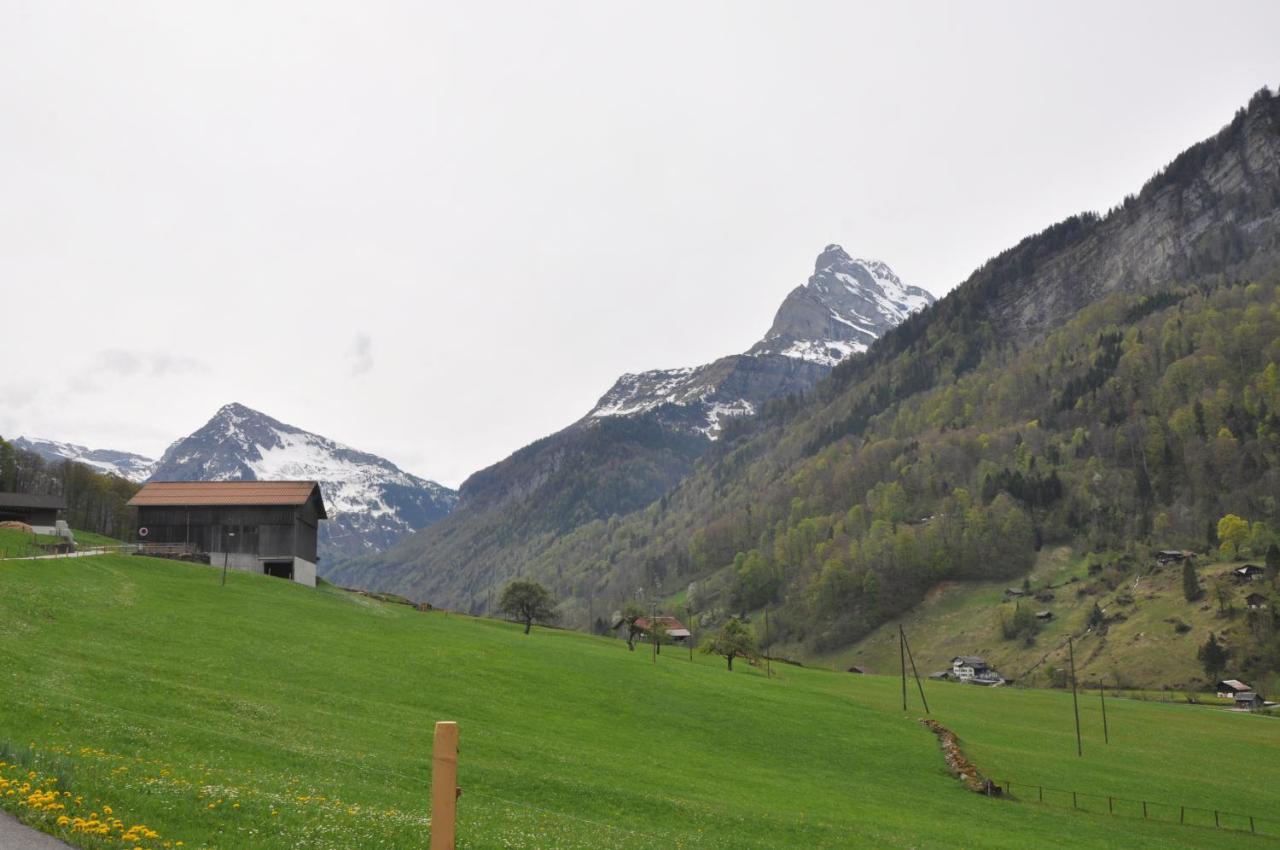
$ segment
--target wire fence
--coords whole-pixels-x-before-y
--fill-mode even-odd
[[[1266,817],[1224,810],[1115,796],[1047,786],[1041,784],[1004,779],[995,781],[1005,796],[1016,801],[1033,803],[1085,812],[1250,833],[1280,838],[1280,820],[1273,816]]]
[[[32,560],[57,559],[108,554],[132,554],[141,552],[137,544],[124,544],[78,547],[74,547],[66,543],[32,543],[20,546],[8,547],[0,547],[0,560]]]

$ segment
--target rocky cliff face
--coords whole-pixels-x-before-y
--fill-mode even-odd
[[[1069,249],[1050,254],[1046,249],[1035,268],[1007,269],[998,257],[974,275],[988,291],[992,317],[1023,342],[1039,337],[1057,322],[1111,292],[1151,293],[1229,269],[1241,277],[1272,274],[1280,217],[1280,98],[1260,93],[1221,132],[1187,150],[1107,216],[1083,215],[1059,225],[1061,241],[1070,241]],[[1051,249],[1053,229],[1038,237]]]
[[[321,524],[321,572],[332,562],[385,549],[404,536],[446,516],[457,501],[457,493],[439,484],[408,474],[389,461],[295,427],[236,403],[222,407],[201,429],[171,445],[151,471],[150,481],[198,480],[315,480],[320,483],[330,520]]]
[[[815,262],[815,271],[806,284],[793,290],[783,302],[768,333],[749,353],[757,357],[774,353],[833,367],[850,354],[864,351],[878,338],[912,314],[934,303],[935,299],[929,292],[916,286],[904,285],[888,265],[880,261],[853,259],[840,245],[827,245]]]
[[[768,400],[811,390],[842,358],[865,350],[876,336],[934,301],[932,296],[917,287],[905,286],[885,263],[852,259],[839,245],[828,245],[818,258],[813,275],[785,299],[768,334],[746,353],[727,356],[706,365],[623,375],[581,420],[469,478],[462,486],[459,507],[451,516],[380,555],[338,565],[331,578],[342,583],[401,592],[439,604],[470,607],[473,595],[517,572],[524,561],[542,551],[557,537],[590,522],[635,511],[655,501],[679,482],[720,435],[730,418],[756,413]]]

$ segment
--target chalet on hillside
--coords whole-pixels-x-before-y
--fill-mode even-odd
[[[59,515],[66,510],[65,500],[60,496],[46,496],[12,492],[0,492],[0,522],[20,522],[32,527],[34,533],[53,535],[59,533],[58,525]]]
[[[1254,580],[1261,577],[1265,574],[1265,570],[1261,567],[1255,564],[1246,564],[1233,570],[1232,574],[1237,582],[1242,583]]]
[[[1156,559],[1159,564],[1164,565],[1175,563],[1179,563],[1189,560],[1194,560],[1195,553],[1187,550],[1162,550],[1156,554]]]
[[[1219,698],[1228,699],[1233,699],[1239,693],[1252,691],[1251,686],[1238,680],[1232,679],[1219,681],[1216,686],[1217,694]]]
[[[984,659],[978,656],[958,656],[953,658],[951,676],[960,682],[973,684],[990,685],[1004,684],[1004,680],[998,672],[987,664]]]
[[[653,622],[664,629],[664,637],[668,640],[675,643],[682,643],[691,636],[690,630],[675,617],[660,615],[653,618]],[[649,617],[639,617],[635,623],[637,634],[647,637],[653,627]]]
[[[1246,604],[1249,609],[1254,610],[1258,610],[1266,608],[1268,600],[1266,596],[1260,593],[1255,592],[1249,594],[1246,598]]]
[[[285,578],[314,588],[316,580],[318,522],[328,518],[318,482],[310,481],[223,481],[219,482],[155,482],[146,484],[127,504],[137,509],[137,542],[146,550],[183,549],[206,557],[214,565]]]
[[[1235,694],[1234,698],[1234,704],[1237,709],[1250,710],[1259,710],[1265,707],[1266,703],[1261,695],[1252,691],[1246,691]]]

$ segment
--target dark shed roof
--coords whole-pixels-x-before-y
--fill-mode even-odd
[[[220,481],[216,482],[154,482],[144,485],[127,504],[131,506],[171,507],[205,506],[300,506],[315,498],[320,519],[327,519],[319,484],[314,481]]]
[[[66,510],[65,498],[59,496],[39,495],[9,492],[0,492],[0,507],[7,508],[35,508],[49,510]]]

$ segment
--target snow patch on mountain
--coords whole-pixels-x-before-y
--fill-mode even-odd
[[[793,343],[779,353],[783,356],[795,358],[829,367],[833,367],[849,355],[866,351],[868,346],[859,342],[808,340],[800,340]]]
[[[884,261],[854,259],[837,244],[824,248],[807,283],[793,290],[783,302],[767,335],[743,355],[737,355],[698,367],[656,370],[623,375],[579,424],[616,416],[658,415],[674,429],[717,439],[727,417],[753,414],[767,399],[790,392],[805,391],[842,360],[864,351],[886,331],[936,300],[927,290],[904,284]],[[802,361],[807,367],[798,369],[786,361]],[[742,358],[754,359],[747,365]]]
[[[38,438],[18,437],[12,444],[19,449],[32,452],[49,462],[73,461],[83,464],[101,472],[111,473],[135,482],[141,483],[148,478],[156,460],[132,453],[102,449],[93,449],[77,444]]]

